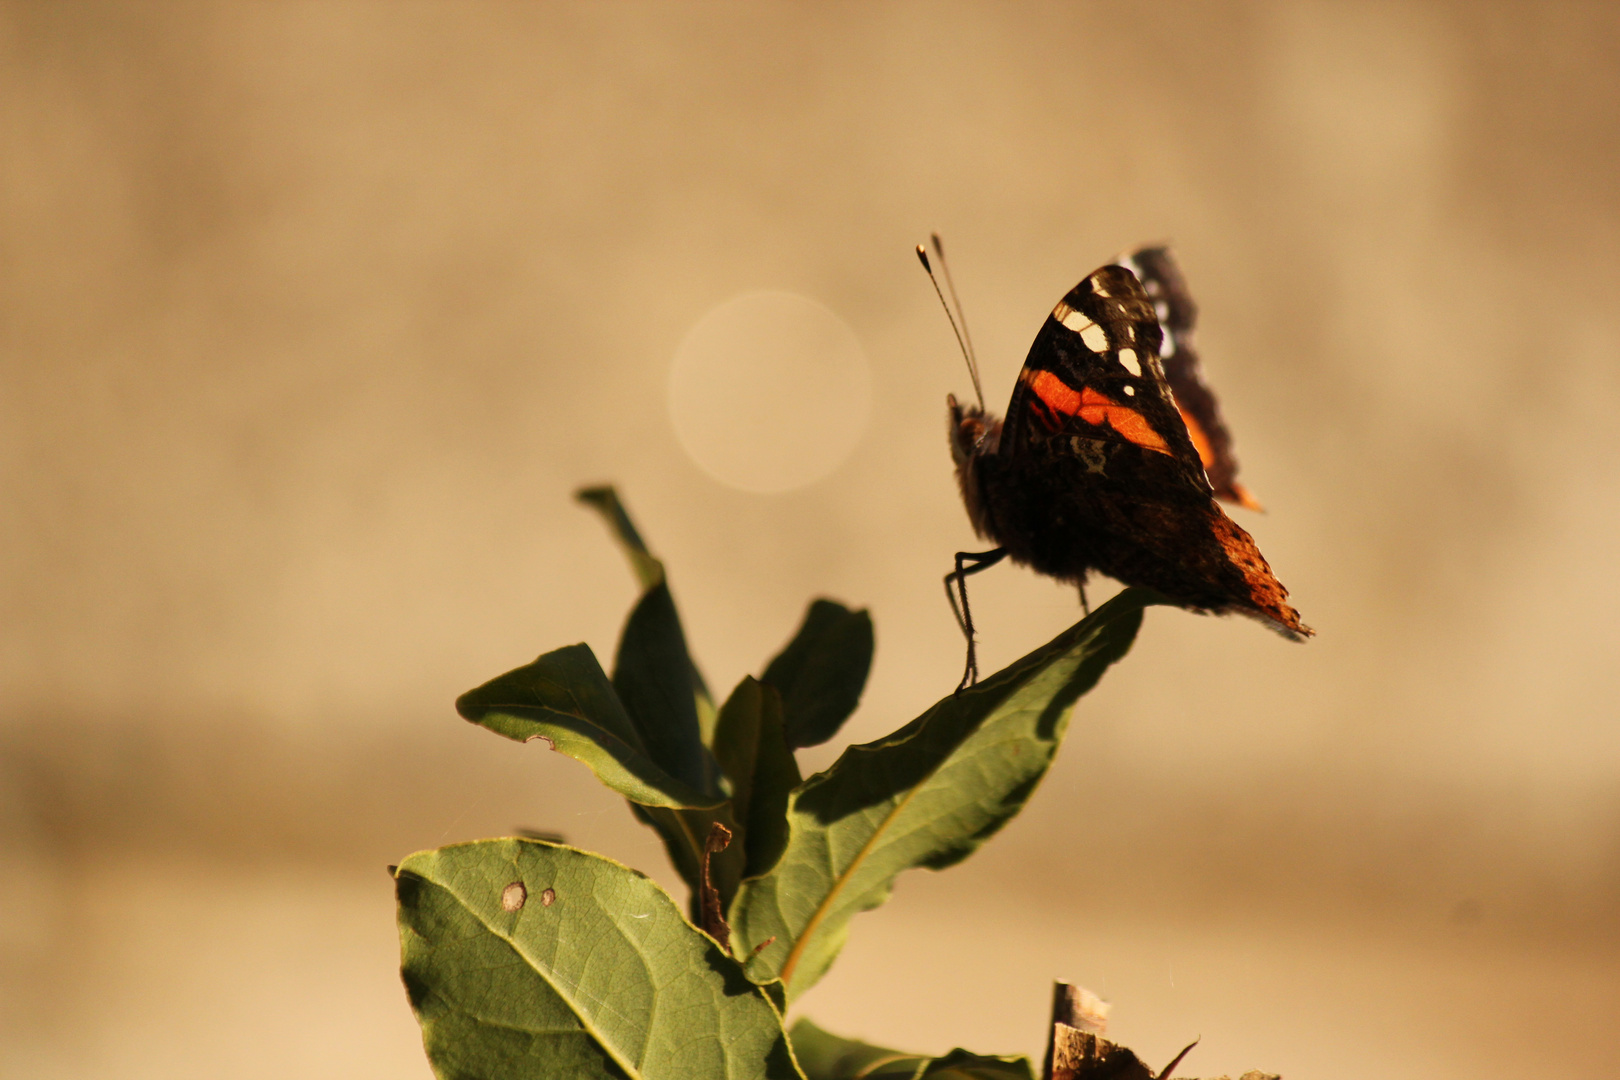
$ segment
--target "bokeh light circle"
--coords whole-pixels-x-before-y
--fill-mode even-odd
[[[673,357],[669,385],[669,407],[677,439],[694,462],[713,478],[734,488],[757,493],[778,493],[802,487],[828,476],[850,455],[866,430],[871,406],[870,372],[864,350],[851,328],[836,314],[808,297],[785,291],[760,291],[735,296],[706,313],[683,338]]]

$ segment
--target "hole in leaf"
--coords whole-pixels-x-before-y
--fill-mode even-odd
[[[549,907],[554,903],[556,894],[553,889],[548,887],[541,893],[541,901],[544,906]]]
[[[501,907],[508,912],[515,912],[524,907],[527,897],[527,890],[522,881],[514,881],[506,886],[501,895]]]

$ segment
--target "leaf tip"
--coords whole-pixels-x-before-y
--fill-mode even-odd
[[[623,514],[622,505],[615,487],[609,484],[580,486],[574,493],[575,500],[581,504],[596,510],[611,519]]]

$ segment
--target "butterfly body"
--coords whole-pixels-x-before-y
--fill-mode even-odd
[[[964,502],[977,533],[998,545],[996,552],[959,556],[955,580],[963,593],[965,576],[1005,555],[1048,576],[1082,586],[1093,569],[1127,584],[1151,587],[1182,606],[1201,611],[1242,613],[1260,618],[1291,638],[1310,635],[1250,536],[1222,511],[1187,420],[1159,357],[1163,337],[1155,301],[1131,270],[1115,264],[1101,268],[1069,291],[1045,320],[1028,354],[1004,420],[949,397],[950,442]],[[1227,474],[1224,478],[1227,497],[1248,496]],[[964,599],[963,630],[971,632]],[[981,565],[964,570],[964,557]]]

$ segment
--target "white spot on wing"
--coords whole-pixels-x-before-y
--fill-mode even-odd
[[[1090,279],[1093,294],[1100,297],[1109,297],[1112,295],[1107,291],[1100,275],[1093,275]]]
[[[1123,386],[1123,392],[1127,397],[1135,397],[1135,387],[1130,385]]]
[[[1087,348],[1097,353],[1106,352],[1109,346],[1107,334],[1102,328],[1093,322],[1087,320],[1084,326],[1080,328],[1070,327],[1077,330]]]
[[[1130,348],[1121,348],[1118,352],[1119,363],[1126,368],[1132,375],[1140,377],[1143,372],[1134,350]]]
[[[1094,322],[1061,300],[1052,313],[1052,317],[1072,332],[1079,334],[1086,346],[1094,352],[1106,352],[1109,344],[1106,332]]]

